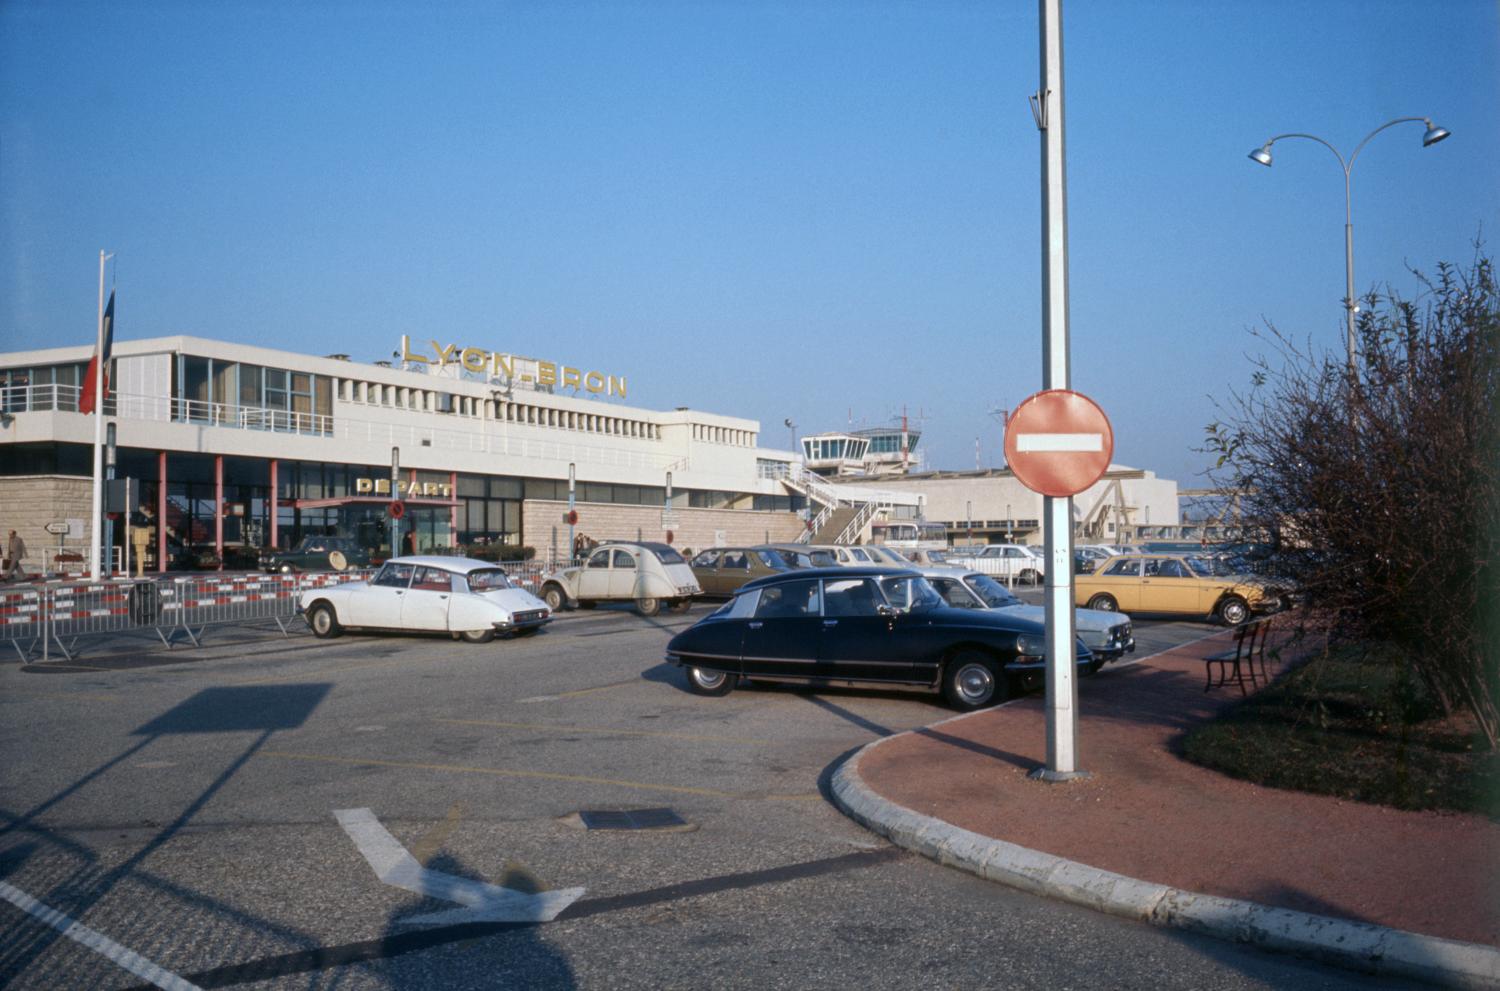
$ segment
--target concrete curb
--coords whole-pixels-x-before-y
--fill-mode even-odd
[[[943,864],[1028,892],[1053,898],[1122,917],[1301,956],[1368,973],[1407,977],[1448,986],[1471,989],[1500,989],[1500,949],[1379,926],[1261,905],[1253,902],[1200,894],[1131,878],[964,830],[938,819],[915,812],[877,795],[861,778],[858,767],[865,753],[905,733],[875,741],[858,751],[836,771],[830,787],[835,802],[846,815],[897,844]]]

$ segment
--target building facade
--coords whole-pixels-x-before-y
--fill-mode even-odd
[[[115,344],[104,414],[116,429],[115,477],[138,479],[141,502],[161,520],[149,558],[151,568],[252,567],[262,549],[292,547],[302,536],[334,534],[352,538],[376,552],[389,552],[392,537],[391,502],[401,500],[403,550],[532,547],[538,556],[567,555],[570,531],[599,539],[663,539],[670,530],[678,546],[701,547],[720,541],[790,540],[805,529],[806,497],[780,482],[795,455],[760,448],[757,421],[685,409],[656,411],[625,405],[629,382],[624,377],[435,342],[424,351],[402,337],[398,363],[356,363],[341,355],[321,357],[182,335]],[[0,528],[19,530],[28,547],[28,564],[49,571],[58,551],[68,559],[89,545],[94,417],[78,412],[81,385],[93,348],[84,345],[0,355]],[[570,502],[570,478],[578,522],[570,529],[563,516]]]

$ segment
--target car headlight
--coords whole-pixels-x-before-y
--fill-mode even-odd
[[[1016,648],[1018,654],[1032,656],[1041,656],[1045,654],[1045,642],[1041,639],[1023,634],[1017,637]]]

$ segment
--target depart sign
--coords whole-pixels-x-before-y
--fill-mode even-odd
[[[499,377],[509,382],[544,387],[560,386],[564,388],[580,389],[593,394],[626,397],[627,385],[625,377],[594,371],[587,371],[554,362],[472,347],[461,348],[456,344],[443,345],[438,340],[430,340],[430,353],[411,350],[409,335],[401,335],[401,361],[436,365],[442,367],[455,362],[468,372]]]

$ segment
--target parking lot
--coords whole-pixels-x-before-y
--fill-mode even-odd
[[[0,985],[24,988],[161,986],[314,988],[678,986],[1067,987],[1108,974],[1110,987],[1357,987],[1355,976],[1113,919],[1016,893],[896,850],[844,817],[823,798],[825,780],[843,756],[874,739],[948,717],[935,695],[854,690],[748,689],[717,699],[688,694],[680,672],[660,662],[666,639],[713,607],[698,603],[690,613],[643,618],[621,608],[566,614],[537,637],[475,646],[443,638],[347,636],[327,642],[265,629],[216,630],[200,650],[167,650],[128,640],[89,645],[71,663],[0,667],[1,891]],[[1139,622],[1137,657],[1213,632],[1207,624]],[[669,810],[675,824],[663,829],[586,828],[644,810]],[[1108,691],[1107,671],[1083,690]]]

